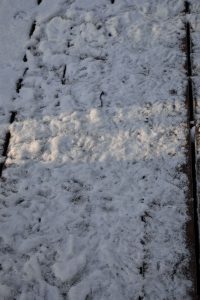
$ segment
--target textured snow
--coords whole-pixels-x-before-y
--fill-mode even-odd
[[[0,0],[0,39],[1,43],[0,50],[0,151],[2,152],[3,141],[8,127],[9,113],[12,109],[12,105],[11,101],[14,91],[15,87],[15,83],[19,76],[20,76],[23,69],[23,65],[22,60],[25,49],[25,43],[27,39],[28,33],[28,25],[31,22],[30,17],[32,18],[35,1],[33,0],[25,1],[27,0],[16,0],[14,4],[5,0]],[[0,160],[2,159],[0,154]]]
[[[196,144],[197,158],[197,162],[196,167],[197,177],[198,199],[200,199],[199,190],[200,192],[200,14],[199,16],[200,8],[200,3],[197,2],[199,1],[194,1],[189,19],[192,29],[191,37],[192,39],[192,58],[193,74],[192,78],[194,94],[195,108],[194,107],[195,117],[195,121],[196,125],[195,132],[196,139],[195,140]],[[199,202],[198,204],[198,217],[200,221],[200,211]],[[199,225],[200,227],[200,222]]]
[[[6,166],[1,181],[0,239],[1,275],[0,295],[6,299],[28,300],[37,299],[101,300],[150,299],[189,299],[192,288],[192,276],[189,271],[190,255],[187,243],[186,226],[189,219],[187,212],[188,179],[183,170],[187,162],[186,149],[188,130],[185,94],[187,79],[184,68],[185,56],[181,48],[185,30],[184,1],[146,1],[116,1],[112,4],[108,0],[57,1],[43,0],[40,5],[32,10],[31,20],[36,19],[36,27],[30,41],[25,33],[30,32],[23,26],[21,45],[17,57],[12,58],[21,65],[25,47],[27,60],[23,65],[26,70],[20,92],[15,94],[12,109],[18,112],[16,121],[10,125],[11,138]],[[15,67],[8,93],[14,92]]]

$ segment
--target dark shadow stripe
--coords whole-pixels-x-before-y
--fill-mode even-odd
[[[31,27],[29,34],[30,39],[31,38],[35,30],[36,26],[36,21],[34,21],[31,26]]]
[[[19,93],[22,87],[23,79],[24,78],[19,78],[17,82],[16,83],[16,92]]]
[[[188,109],[188,117],[190,133],[189,138],[189,169],[190,175],[189,179],[191,188],[191,196],[194,202],[191,204],[192,208],[190,208],[190,213],[192,214],[193,230],[193,234],[191,231],[191,235],[194,236],[195,257],[194,259],[196,266],[194,270],[196,274],[194,274],[196,287],[197,299],[199,299],[200,291],[200,279],[199,266],[200,268],[199,259],[199,235],[198,212],[198,200],[197,185],[196,162],[196,145],[191,134],[192,127],[195,126],[194,104],[193,89],[193,83],[191,78],[192,74],[192,69],[191,54],[192,50],[191,35],[191,27],[189,22],[186,23],[186,61],[188,81],[187,85],[186,102]],[[185,13],[188,14],[190,13],[190,4],[187,0],[185,3]]]

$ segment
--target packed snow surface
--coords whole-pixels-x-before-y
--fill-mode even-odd
[[[190,269],[190,252],[188,248],[186,231],[188,219],[188,179],[183,167],[187,164],[187,138],[188,134],[187,113],[185,105],[185,93],[187,82],[184,66],[186,57],[182,49],[182,41],[185,35],[184,1],[114,0],[75,0],[63,1],[43,0],[40,5],[31,1],[17,1],[9,8],[8,1],[0,1],[0,7],[10,12],[6,20],[4,15],[0,13],[0,23],[8,22],[8,29],[5,39],[11,48],[6,56],[4,45],[0,45],[1,65],[5,64],[5,68],[1,69],[0,76],[6,79],[5,90],[0,96],[7,97],[1,101],[1,112],[12,110],[17,112],[16,121],[9,126],[11,137],[6,165],[1,180],[0,240],[1,274],[0,294],[3,299],[32,300],[36,299],[61,300],[140,300],[144,299],[157,300],[190,299],[193,284]],[[15,92],[16,73],[22,79],[21,88]],[[9,118],[3,120],[0,130],[4,131]],[[36,24],[33,34],[29,37],[31,22]],[[16,28],[12,20],[14,12],[17,17]],[[13,29],[20,41],[14,41]],[[0,29],[0,36],[5,35],[5,31]],[[3,77],[11,74],[10,81]],[[23,8],[18,8],[17,3],[21,3]]]

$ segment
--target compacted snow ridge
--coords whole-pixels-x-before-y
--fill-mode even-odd
[[[21,40],[17,48],[19,53],[5,69],[13,74],[7,90],[2,94],[7,100],[1,100],[1,130],[3,138],[9,122],[8,112],[16,111],[15,121],[9,126],[10,140],[5,167],[1,180],[0,241],[1,273],[0,294],[2,299],[32,300],[37,299],[66,300],[155,300],[192,299],[193,283],[190,267],[191,255],[188,245],[186,229],[189,220],[187,199],[189,182],[183,170],[187,162],[187,137],[189,132],[185,99],[187,76],[184,68],[186,57],[181,48],[185,32],[186,18],[190,18],[198,33],[198,3],[193,3],[191,16],[185,16],[183,0],[126,0],[122,1],[94,0],[51,0],[35,1],[28,7],[27,1],[20,1],[29,12],[19,14],[25,19],[26,29],[20,29],[20,18],[17,23]],[[0,1],[0,7],[6,7],[6,1]],[[12,31],[7,33],[11,38],[11,48],[13,38]],[[2,69],[0,75],[4,76]]]

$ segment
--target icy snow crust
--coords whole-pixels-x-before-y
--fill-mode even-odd
[[[18,111],[17,120],[10,126],[11,138],[6,168],[1,183],[0,237],[1,275],[0,295],[7,299],[27,300],[40,299],[98,300],[153,299],[190,299],[192,284],[188,270],[190,257],[186,239],[188,180],[182,169],[186,163],[187,117],[185,102],[186,77],[184,68],[185,56],[181,49],[182,38],[185,34],[183,9],[185,1],[117,1],[113,4],[106,0],[58,1],[43,0],[38,9],[36,30],[27,45],[27,62],[23,64],[27,69],[20,92],[14,96],[13,108]]]

